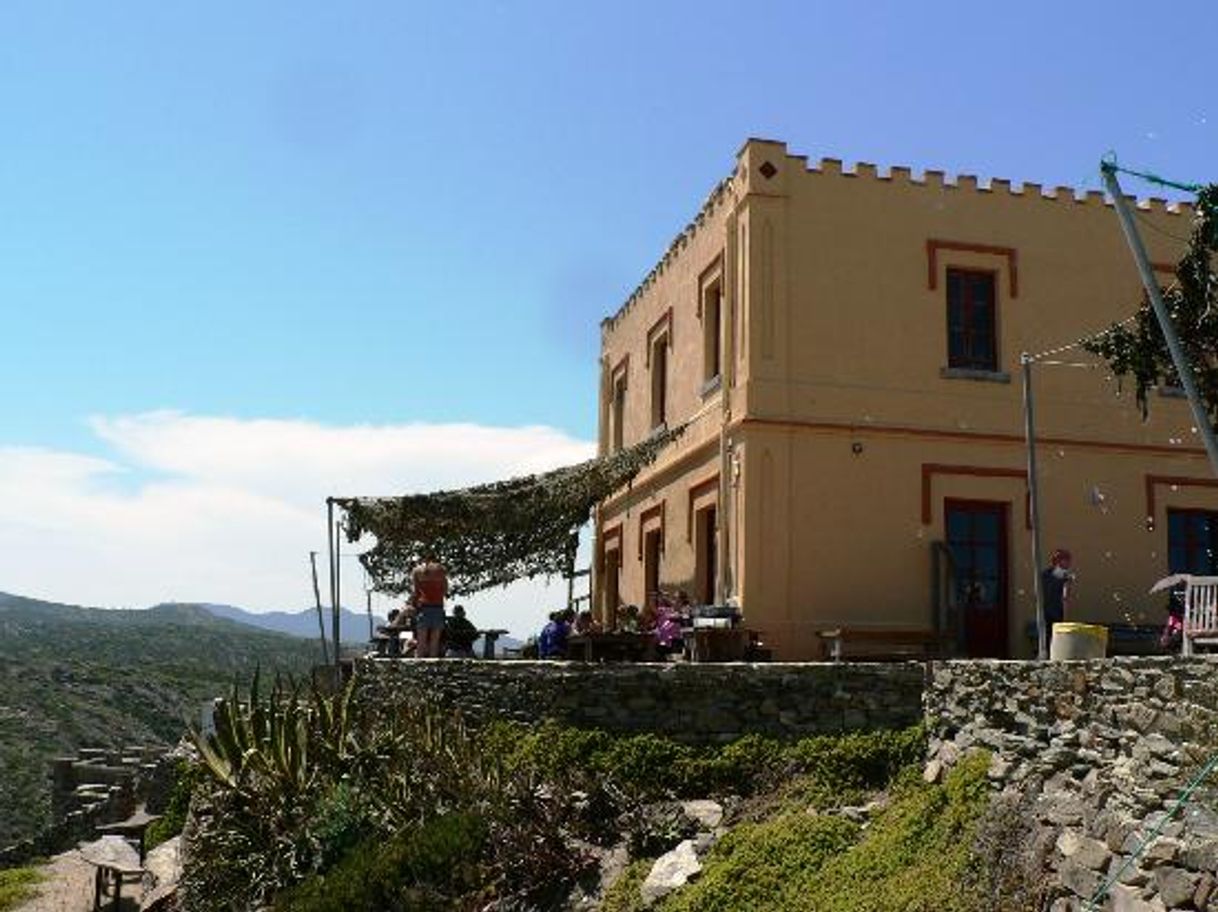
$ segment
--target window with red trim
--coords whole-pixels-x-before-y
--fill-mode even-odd
[[[948,368],[997,372],[996,293],[994,272],[948,268],[946,275],[947,296]]]

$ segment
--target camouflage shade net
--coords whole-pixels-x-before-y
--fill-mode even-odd
[[[375,536],[377,544],[360,556],[377,590],[395,594],[409,591],[411,570],[428,556],[446,566],[452,595],[464,595],[524,578],[566,573],[573,565],[579,529],[589,520],[593,506],[629,483],[684,429],[680,427],[654,434],[644,442],[611,455],[553,471],[460,490],[397,497],[332,498],[346,513],[347,540],[354,542],[367,532]]]

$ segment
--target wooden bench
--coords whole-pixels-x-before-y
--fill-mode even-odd
[[[837,627],[817,632],[821,640],[823,659],[836,662],[848,659],[878,661],[915,658],[924,659],[943,655],[951,639],[946,635],[932,630],[903,628]]]

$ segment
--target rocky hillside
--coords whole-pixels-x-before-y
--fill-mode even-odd
[[[0,593],[0,770],[0,846],[16,841],[46,823],[48,812],[47,761],[56,754],[85,746],[119,746],[130,743],[175,742],[198,715],[201,701],[229,690],[235,676],[247,680],[254,667],[306,675],[316,659],[316,644],[219,619],[197,605],[167,605],[145,610],[108,610],[51,603]]]

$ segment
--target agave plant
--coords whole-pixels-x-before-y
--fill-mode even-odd
[[[288,800],[308,790],[316,778],[316,764],[311,762],[310,731],[313,718],[318,714],[315,695],[313,706],[302,701],[300,688],[277,679],[267,700],[259,693],[260,673],[255,671],[247,700],[242,701],[236,683],[230,699],[217,701],[214,713],[215,733],[205,736],[196,730],[191,733],[206,769],[220,786],[247,798],[273,798]]]

